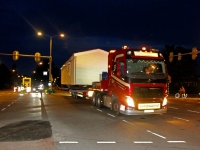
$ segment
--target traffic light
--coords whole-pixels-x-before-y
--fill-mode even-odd
[[[196,59],[198,51],[196,47],[195,47],[193,48],[192,49],[192,58],[193,60]]]
[[[42,55],[38,52],[36,52],[35,55],[35,61],[38,62],[40,61],[40,56]]]
[[[19,58],[19,52],[15,50],[13,53],[13,60],[18,60]]]
[[[173,60],[174,55],[173,52],[170,52],[169,59],[170,62],[174,61]]]
[[[181,53],[178,53],[178,59],[179,61],[183,58],[182,57]]]

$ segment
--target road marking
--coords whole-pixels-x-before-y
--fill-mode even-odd
[[[63,144],[77,144],[79,142],[75,141],[61,141],[58,143]]]
[[[167,108],[177,109],[179,108],[173,107],[169,107]]]
[[[189,120],[177,117],[173,117],[180,120],[189,121]]]
[[[99,109],[98,109],[97,110],[101,112],[103,111]]]
[[[134,143],[138,144],[142,143],[146,144],[150,143],[154,143],[151,141],[134,141]]]
[[[116,117],[113,115],[108,113],[109,116]]]
[[[98,144],[113,144],[117,142],[114,141],[97,141]]]
[[[187,111],[196,113],[200,113],[200,112],[196,111],[188,110]]]
[[[166,137],[160,135],[149,130],[146,131],[148,132],[155,135],[164,139],[166,139]]]
[[[166,141],[169,143],[187,143],[184,141]]]
[[[124,122],[128,123],[132,125],[134,125],[134,124],[125,120],[121,120]]]
[[[3,111],[7,108],[4,108],[0,111]]]
[[[10,107],[10,104],[7,106]]]

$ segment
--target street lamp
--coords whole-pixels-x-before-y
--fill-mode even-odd
[[[49,64],[49,82],[52,82],[52,72],[51,74],[52,66],[52,38],[56,36],[59,36],[63,38],[65,35],[63,34],[51,36],[46,34],[44,34],[41,32],[36,33],[39,35],[37,36],[41,36],[44,35],[49,37],[50,39],[50,51]]]

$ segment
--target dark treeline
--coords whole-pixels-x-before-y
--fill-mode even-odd
[[[170,52],[172,52],[175,54],[173,55],[178,55],[178,53],[184,54],[193,52],[192,51],[192,47],[191,49],[186,49],[180,46],[170,45],[165,45],[165,50],[163,51],[163,55],[165,58],[169,76],[171,77],[170,89],[170,93],[173,94],[177,92],[181,86],[184,86],[186,90],[187,93],[192,94],[197,94],[198,92],[198,82],[197,63],[197,59],[194,59],[193,61],[191,54],[186,55],[182,55],[182,56],[181,60],[178,60],[178,56],[174,56],[172,62],[169,61]]]
[[[0,64],[0,89],[7,89],[11,88],[11,83],[12,75],[11,77],[12,73],[11,70],[8,69],[5,64],[1,63]]]

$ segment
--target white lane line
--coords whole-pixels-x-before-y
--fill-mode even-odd
[[[15,102],[10,103],[13,104]]]
[[[10,104],[7,106],[10,107]]]
[[[97,110],[101,112],[103,111],[99,109],[98,109]]]
[[[191,110],[187,110],[187,111],[196,113],[200,113],[200,112]]]
[[[141,144],[145,143],[143,144],[154,143],[151,141],[134,141],[134,143],[139,144],[143,143]]]
[[[117,142],[114,141],[97,141],[98,144],[113,144]]]
[[[166,137],[160,135],[149,130],[146,131],[148,132],[155,135],[164,139],[166,139]]]
[[[189,121],[189,120],[177,117],[173,117],[180,120]]]
[[[4,108],[0,111],[3,111],[7,108]]]
[[[63,144],[77,144],[79,142],[75,141],[61,141],[58,143]]]
[[[169,107],[167,108],[177,109],[179,108],[173,107]]]
[[[187,143],[184,141],[166,141],[169,143]]]
[[[108,113],[107,115],[114,117],[116,116],[113,115]]]
[[[132,125],[134,125],[134,124],[125,120],[121,120],[124,122],[128,123]]]

